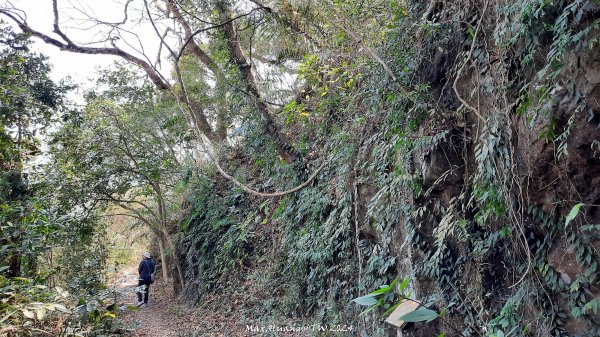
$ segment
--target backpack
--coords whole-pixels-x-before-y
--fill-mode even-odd
[[[142,260],[143,268],[149,272],[153,269],[152,268],[153,262],[150,260],[144,260],[143,262]],[[155,272],[151,272],[150,275],[150,284],[154,282],[155,280]]]
[[[155,272],[151,272],[153,273],[150,273],[150,283],[153,283],[155,280]],[[150,272],[151,268],[151,265],[153,265],[153,263],[150,259],[147,263],[146,261],[146,266],[149,270]]]

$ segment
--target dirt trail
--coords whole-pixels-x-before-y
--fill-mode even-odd
[[[174,297],[170,285],[166,285],[159,279],[150,287],[149,304],[143,306],[137,311],[127,310],[121,320],[127,332],[123,336],[132,337],[196,337],[243,336],[248,336],[238,327],[231,329],[233,317],[224,317],[218,312],[192,308]],[[121,294],[121,303],[125,306],[134,306],[137,301],[135,290],[137,283],[137,276],[132,270],[124,273],[116,282],[116,286]]]
[[[136,311],[131,310],[127,310],[121,319],[123,324],[129,332],[124,336],[137,337],[171,337],[190,336],[189,332],[194,330],[194,322],[197,318],[193,310],[180,303],[173,298],[170,288],[158,280],[150,287],[149,304],[143,306]],[[132,270],[128,270],[123,273],[116,282],[116,286],[121,296],[121,302],[123,306],[134,306],[137,302],[137,297],[135,293],[135,288],[137,285],[137,274]]]

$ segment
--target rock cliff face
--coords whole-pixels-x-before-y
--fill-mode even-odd
[[[525,46],[526,40],[507,47],[498,37],[507,32],[502,17],[516,25],[523,24],[524,6],[537,6],[532,2],[472,3],[474,12],[460,12],[455,4],[439,3],[433,6],[437,22],[456,20],[459,15],[466,21],[477,12],[478,19],[469,25],[478,29],[470,38],[468,51],[441,46],[423,67],[423,79],[431,85],[431,92],[437,100],[434,113],[449,111],[463,111],[458,119],[448,124],[444,138],[426,151],[415,151],[411,157],[425,191],[412,200],[414,207],[437,211],[419,213],[415,219],[415,235],[420,238],[410,259],[398,269],[404,275],[420,268],[421,260],[439,262],[438,269],[416,278],[415,293],[418,298],[441,292],[446,307],[453,307],[468,316],[458,319],[451,316],[425,327],[421,324],[406,328],[400,336],[430,336],[451,326],[461,327],[448,334],[500,335],[509,331],[515,335],[547,335],[590,336],[599,334],[597,311],[589,310],[582,316],[580,308],[591,308],[600,294],[597,275],[598,234],[589,230],[589,224],[599,224],[600,162],[600,115],[598,78],[600,49],[594,45],[598,35],[594,29],[598,15],[598,5],[588,2],[567,5],[568,10],[557,6],[540,15],[536,25],[547,24],[547,30],[535,37],[521,36],[524,40],[538,38],[535,50]],[[569,19],[574,31],[565,35],[586,31],[585,37],[557,52],[556,40],[564,38],[554,24],[562,17]],[[553,75],[546,68],[551,54],[561,52],[561,66],[555,65]],[[565,227],[565,217],[576,203],[583,204],[575,220]],[[411,233],[403,233],[395,240],[404,240]],[[532,58],[528,65],[523,65],[523,58]],[[442,240],[444,252],[439,251]]]
[[[275,317],[313,322],[350,323],[368,335],[436,336],[444,332],[449,336],[600,336],[600,293],[598,272],[600,215],[600,54],[598,29],[599,5],[592,1],[433,1],[398,2],[412,13],[390,33],[378,50],[395,72],[410,69],[401,85],[413,88],[426,85],[426,90],[415,90],[409,100],[393,81],[382,81],[386,73],[369,62],[370,71],[357,86],[322,105],[314,99],[305,103],[323,114],[316,118],[321,128],[305,127],[299,134],[311,135],[311,148],[332,163],[313,185],[292,196],[272,201],[256,200],[235,193],[219,183],[205,185],[200,193],[217,193],[224,208],[218,216],[210,212],[210,202],[204,199],[183,240],[188,255],[181,257],[193,282],[186,292],[202,296],[198,283],[218,288],[216,280],[226,274],[253,281],[250,292],[267,303],[253,320]],[[404,293],[445,315],[431,322],[409,323],[401,331],[381,324],[377,310],[364,316],[350,300],[375,289],[397,276],[411,280]],[[227,252],[241,267],[211,272],[210,263],[219,263],[220,254],[213,252],[229,236],[236,249]],[[205,234],[219,220],[222,227],[216,235]],[[399,296],[386,298],[384,304],[400,301]],[[243,241],[232,234],[237,231],[244,233]],[[320,61],[327,65],[340,61],[334,59]],[[211,279],[206,274],[222,275]]]

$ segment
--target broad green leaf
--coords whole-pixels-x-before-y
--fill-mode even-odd
[[[12,279],[16,281],[21,281],[25,283],[30,283],[31,281],[31,280],[26,278],[20,277],[13,277]]]
[[[375,299],[374,299],[372,295],[368,295],[360,297],[359,297],[352,300],[354,302],[360,305],[366,306],[370,306],[375,305],[379,302]]]
[[[408,286],[409,282],[409,278],[407,276],[399,286],[399,291],[401,292]]]
[[[377,295],[383,294],[391,290],[392,288],[390,286],[384,285],[385,286],[381,286],[381,288],[374,291],[369,294],[371,297]]]
[[[430,309],[423,307],[421,307],[399,318],[399,320],[401,320],[407,322],[413,322],[430,321],[438,317],[438,314],[434,311]]]
[[[571,210],[567,216],[565,222],[565,227],[567,227],[571,221],[575,219],[575,218],[578,214],[580,210],[580,208],[584,205],[581,203],[577,204],[571,209]]]
[[[381,298],[378,302],[377,300],[377,304],[371,306],[359,314],[361,316],[370,312],[374,310],[382,305],[383,301]]]
[[[397,277],[395,277],[391,283],[390,282],[389,288],[394,288],[394,287],[398,281],[399,279],[398,275]]]

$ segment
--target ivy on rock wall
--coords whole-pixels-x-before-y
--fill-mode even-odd
[[[468,336],[595,336],[599,334],[598,225],[600,154],[598,55],[598,4],[593,1],[470,1],[374,2],[365,7],[353,2],[336,2],[322,10],[340,21],[326,24],[307,8],[296,12],[326,35],[319,52],[305,55],[297,69],[307,88],[303,97],[290,100],[280,116],[304,161],[302,165],[277,159],[261,134],[251,134],[225,151],[230,170],[243,180],[265,190],[292,186],[306,175],[301,166],[314,167],[328,163],[312,184],[294,195],[272,199],[251,198],[212,172],[191,180],[194,191],[187,202],[188,218],[182,225],[188,291],[196,302],[216,291],[232,294],[243,288],[261,309],[251,319],[266,321],[281,318],[310,323],[349,324],[369,335],[394,335],[396,330],[382,323],[381,314],[399,299],[391,295],[381,310],[365,314],[351,300],[399,277],[408,277],[410,295],[445,316],[432,322],[409,324],[402,332],[403,336],[463,335]]]

